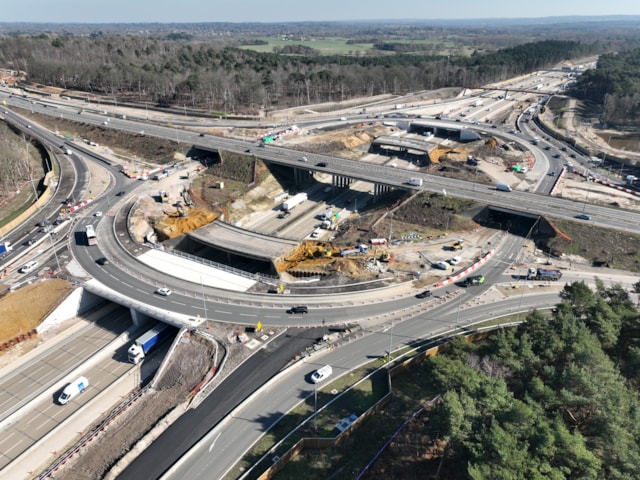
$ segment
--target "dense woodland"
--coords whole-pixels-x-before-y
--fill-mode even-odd
[[[153,102],[160,105],[186,106],[214,111],[253,113],[263,107],[267,109],[349,99],[386,93],[397,94],[455,86],[472,86],[505,79],[543,67],[550,67],[568,59],[599,53],[602,47],[598,44],[566,40],[542,40],[488,52],[477,50],[470,56],[444,56],[426,52],[401,53],[416,47],[407,42],[379,43],[377,47],[397,53],[370,55],[317,55],[311,49],[293,44],[274,53],[261,53],[226,45],[219,39],[169,39],[140,35],[102,35],[81,36],[42,33],[38,35],[13,35],[0,38],[0,64],[26,72],[31,82],[143,102]]]
[[[602,122],[633,124],[637,126],[640,115],[640,48],[635,48],[631,50],[605,54],[599,57],[597,68],[588,71],[579,77],[572,93],[579,98],[592,102],[600,115]]]
[[[445,464],[462,466],[452,478],[467,479],[569,479],[628,480],[637,479],[640,462],[640,407],[638,395],[640,384],[640,316],[624,290],[618,286],[606,287],[600,281],[594,294],[584,282],[566,285],[561,295],[563,300],[550,320],[537,312],[530,314],[520,328],[503,331],[483,344],[475,346],[459,342],[448,354],[433,357],[424,376],[435,382],[437,390],[445,392],[442,401],[430,415],[428,426],[431,435],[447,439]]]

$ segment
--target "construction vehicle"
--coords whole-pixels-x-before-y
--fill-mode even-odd
[[[388,262],[391,260],[391,256],[388,251],[384,250],[383,249],[379,257],[379,261],[387,263]]]
[[[450,245],[450,249],[456,251],[463,249],[464,245],[464,240],[460,239],[459,239]]]
[[[343,257],[345,257],[357,255],[364,255],[368,253],[368,248],[367,246],[363,244],[359,244],[353,249],[342,249],[339,254]]]
[[[177,213],[178,217],[179,217],[183,218],[188,216],[188,212],[186,208],[181,204],[183,203],[179,200],[174,203]]]
[[[543,269],[529,268],[527,279],[532,280],[544,280],[555,281],[559,280],[562,276],[562,272],[558,270],[552,269]]]

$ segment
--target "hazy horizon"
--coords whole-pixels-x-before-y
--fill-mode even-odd
[[[117,0],[90,4],[76,0],[23,0],[3,5],[1,23],[207,23],[211,22],[252,23],[256,22],[269,23],[339,21],[396,20],[400,21],[459,20],[541,19],[553,17],[578,16],[582,17],[601,16],[640,15],[640,2],[627,0],[611,0],[607,2],[585,2],[581,0],[563,0],[563,2],[544,0],[528,3],[509,0],[494,0],[485,3],[469,0],[458,0],[453,8],[446,4],[412,0],[408,0],[397,6],[385,0],[370,0],[365,4],[332,0],[314,3],[304,3],[292,0],[275,0],[267,4],[254,0],[242,0],[220,4],[204,0],[182,0],[178,2],[166,0],[145,1]]]

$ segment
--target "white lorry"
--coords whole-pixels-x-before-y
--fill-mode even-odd
[[[307,193],[299,193],[286,200],[282,205],[282,209],[285,211],[289,211],[301,203],[305,202],[308,198]]]
[[[62,392],[58,398],[58,403],[62,405],[66,404],[76,396],[84,392],[89,385],[89,382],[87,378],[82,376],[77,379],[65,387]]]

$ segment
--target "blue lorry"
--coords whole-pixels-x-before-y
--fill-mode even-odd
[[[171,335],[175,333],[176,328],[170,324],[158,323],[152,328],[137,338],[128,350],[128,360],[132,363],[137,364],[144,359],[146,354],[153,348]]]

